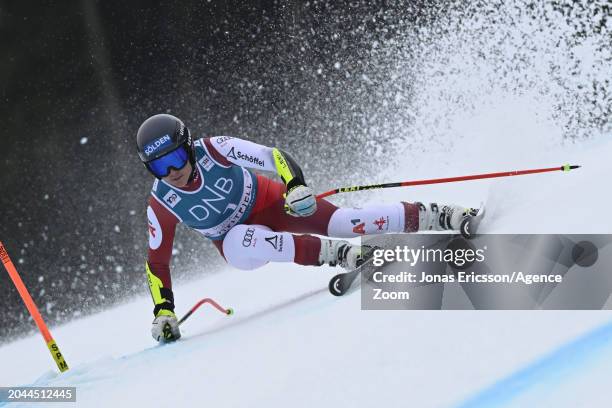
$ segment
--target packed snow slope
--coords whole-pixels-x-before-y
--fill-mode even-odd
[[[4,362],[0,375],[1,385],[77,386],[77,406],[204,406],[227,407],[260,406],[276,407],[393,406],[441,407],[463,403],[467,406],[491,406],[493,401],[505,401],[511,406],[534,406],[511,403],[517,398],[537,403],[554,388],[555,406],[575,406],[561,395],[592,386],[604,371],[608,379],[611,365],[594,361],[609,362],[612,351],[612,337],[599,335],[596,348],[565,345],[609,322],[612,315],[605,311],[582,312],[506,311],[361,311],[359,292],[340,299],[327,294],[327,281],[337,270],[328,267],[318,268],[276,264],[252,271],[225,270],[206,278],[177,285],[175,291],[178,312],[185,312],[198,298],[211,297],[236,310],[231,318],[207,308],[198,311],[182,328],[184,337],[177,343],[159,347],[150,337],[151,301],[147,295],[110,310],[51,329],[72,369],[63,374],[57,374],[42,339],[35,335],[0,347]],[[562,147],[544,156],[538,164],[553,165],[569,162],[584,165],[575,172],[530,176],[380,192],[376,199],[387,201],[426,198],[470,204],[486,200],[490,214],[482,224],[482,232],[495,233],[526,231],[585,232],[609,232],[610,225],[596,225],[597,214],[612,197],[610,191],[597,184],[612,170],[609,160],[612,155],[612,144],[601,140],[580,149]],[[593,406],[602,401],[602,387],[580,395],[579,402]],[[498,381],[523,384],[510,396],[507,386],[495,385]],[[503,166],[484,163],[475,170],[511,170]],[[412,178],[421,175],[403,168],[402,175]],[[548,359],[532,368],[531,363],[548,355]],[[444,169],[438,169],[438,175],[451,175]],[[503,379],[516,371],[515,378]]]

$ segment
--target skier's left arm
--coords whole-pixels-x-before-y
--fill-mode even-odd
[[[312,189],[307,186],[302,170],[293,157],[283,150],[262,145],[242,139],[222,136],[205,139],[205,143],[211,154],[221,156],[226,163],[259,170],[276,172],[281,178],[287,187],[285,210],[291,215],[305,217],[314,214],[316,210],[316,198]]]

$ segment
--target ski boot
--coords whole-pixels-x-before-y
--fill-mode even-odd
[[[465,238],[471,238],[476,229],[474,228],[475,220],[479,221],[484,212],[473,208],[467,208],[455,205],[444,205],[441,207],[434,203],[430,203],[428,207],[418,201],[416,204],[419,210],[419,231],[426,231],[430,230],[441,231],[450,230],[459,231]]]
[[[365,245],[355,245],[351,244],[347,241],[339,240],[321,239],[321,249],[319,255],[319,265],[327,264],[331,266],[336,266],[338,265],[349,271],[356,269],[367,260],[371,257],[372,247]]]

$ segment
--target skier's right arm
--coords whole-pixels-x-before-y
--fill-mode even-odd
[[[170,271],[169,267],[176,226],[178,219],[158,202],[155,198],[151,196],[147,210],[149,241],[148,259],[145,265],[149,289],[154,303],[153,313],[155,317],[152,329],[152,336],[159,341],[171,341],[179,338],[180,334],[174,308],[174,298],[172,290]]]

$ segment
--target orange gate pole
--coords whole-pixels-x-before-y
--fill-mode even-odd
[[[67,371],[69,367],[66,362],[56,343],[48,329],[37,307],[20,277],[3,244],[0,241],[0,258],[10,277],[18,291],[21,297],[42,335],[52,356],[61,372]]]

